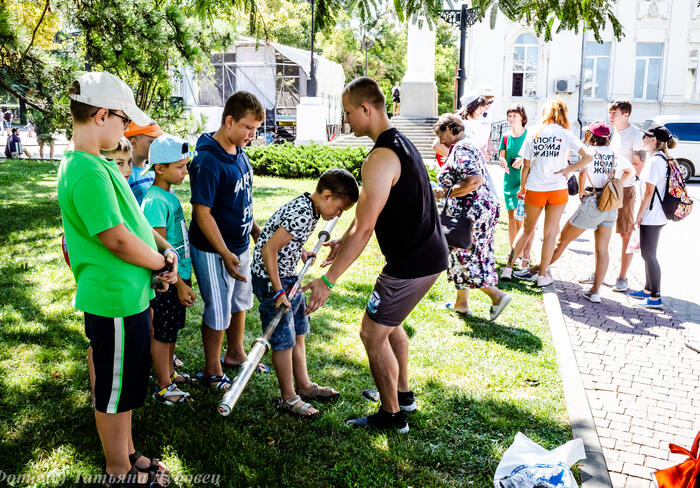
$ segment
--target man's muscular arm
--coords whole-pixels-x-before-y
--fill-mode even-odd
[[[362,188],[357,205],[355,218],[351,226],[345,234],[339,251],[326,275],[327,279],[333,284],[341,276],[360,255],[364,249],[374,230],[378,217],[385,205],[392,187],[400,176],[401,165],[397,155],[388,148],[378,148],[370,153],[362,168]],[[304,287],[304,291],[311,289],[312,292],[305,312],[309,314],[321,307],[327,299],[330,291],[325,283],[320,278],[312,281]]]

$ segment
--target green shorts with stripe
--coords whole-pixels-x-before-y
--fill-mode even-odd
[[[96,378],[93,405],[98,412],[114,414],[129,411],[142,406],[146,398],[151,364],[151,355],[150,314],[148,308],[141,313],[121,318],[106,317],[85,313],[85,332],[90,342]]]

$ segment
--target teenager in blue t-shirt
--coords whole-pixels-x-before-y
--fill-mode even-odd
[[[205,364],[204,371],[198,374],[198,379],[220,389],[228,389],[232,381],[223,373],[222,366],[238,366],[247,359],[243,344],[245,313],[254,303],[251,283],[249,242],[251,234],[256,240],[261,230],[253,218],[252,192],[252,168],[242,148],[252,140],[264,117],[264,109],[255,96],[248,92],[238,91],[227,100],[222,117],[222,122],[218,131],[201,135],[196,146],[197,154],[190,166],[191,200],[193,212],[190,230],[190,241],[193,267],[204,303],[202,330]],[[228,348],[225,356],[219,357],[225,330],[227,333]]]

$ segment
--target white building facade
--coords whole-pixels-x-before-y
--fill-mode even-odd
[[[493,121],[504,120],[506,107],[517,103],[525,105],[531,126],[539,120],[542,107],[546,100],[559,95],[569,106],[569,118],[574,132],[579,128],[577,124],[582,51],[585,58],[583,74],[583,101],[581,115],[584,125],[598,119],[607,120],[607,101],[618,98],[629,98],[633,105],[631,121],[637,123],[661,114],[684,115],[700,115],[700,10],[695,0],[618,0],[616,16],[623,26],[625,35],[620,41],[615,40],[609,27],[603,32],[603,44],[597,43],[591,34],[564,32],[554,35],[550,43],[536,37],[532,28],[511,22],[500,15],[492,31],[487,20],[476,24],[468,30],[466,59],[467,83],[465,94],[484,85],[492,86],[497,95],[491,111]]]

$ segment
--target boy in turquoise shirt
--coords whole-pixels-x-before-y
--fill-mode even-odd
[[[74,125],[74,134],[59,166],[57,191],[65,230],[66,242],[77,287],[75,306],[84,312],[86,334],[90,342],[88,360],[97,428],[106,458],[106,486],[121,484],[128,478],[143,483],[162,483],[168,469],[156,459],[148,459],[134,449],[131,432],[131,410],[142,405],[145,399],[150,367],[150,321],[148,306],[153,294],[150,284],[154,271],[163,288],[176,281],[177,273],[177,254],[165,239],[153,231],[141,213],[127,184],[114,162],[102,158],[99,151],[114,149],[131,118],[146,124],[148,117],[137,108],[131,89],[116,76],[101,72],[90,72],[83,75],[69,87],[70,108]]]
[[[153,338],[151,348],[158,386],[153,396],[155,400],[168,405],[184,402],[190,397],[189,393],[180,391],[177,385],[191,382],[189,375],[174,372],[173,360],[178,331],[185,326],[186,308],[194,304],[196,297],[191,288],[191,278],[192,268],[187,227],[182,207],[176,195],[171,192],[171,185],[181,185],[188,171],[187,166],[190,158],[196,154],[185,140],[168,134],[164,134],[155,139],[150,146],[148,164],[141,174],[145,174],[152,170],[155,174],[153,185],[146,191],[142,205],[142,210],[146,218],[155,231],[172,244],[180,256],[177,282],[165,292],[157,293],[151,304],[153,311]]]

